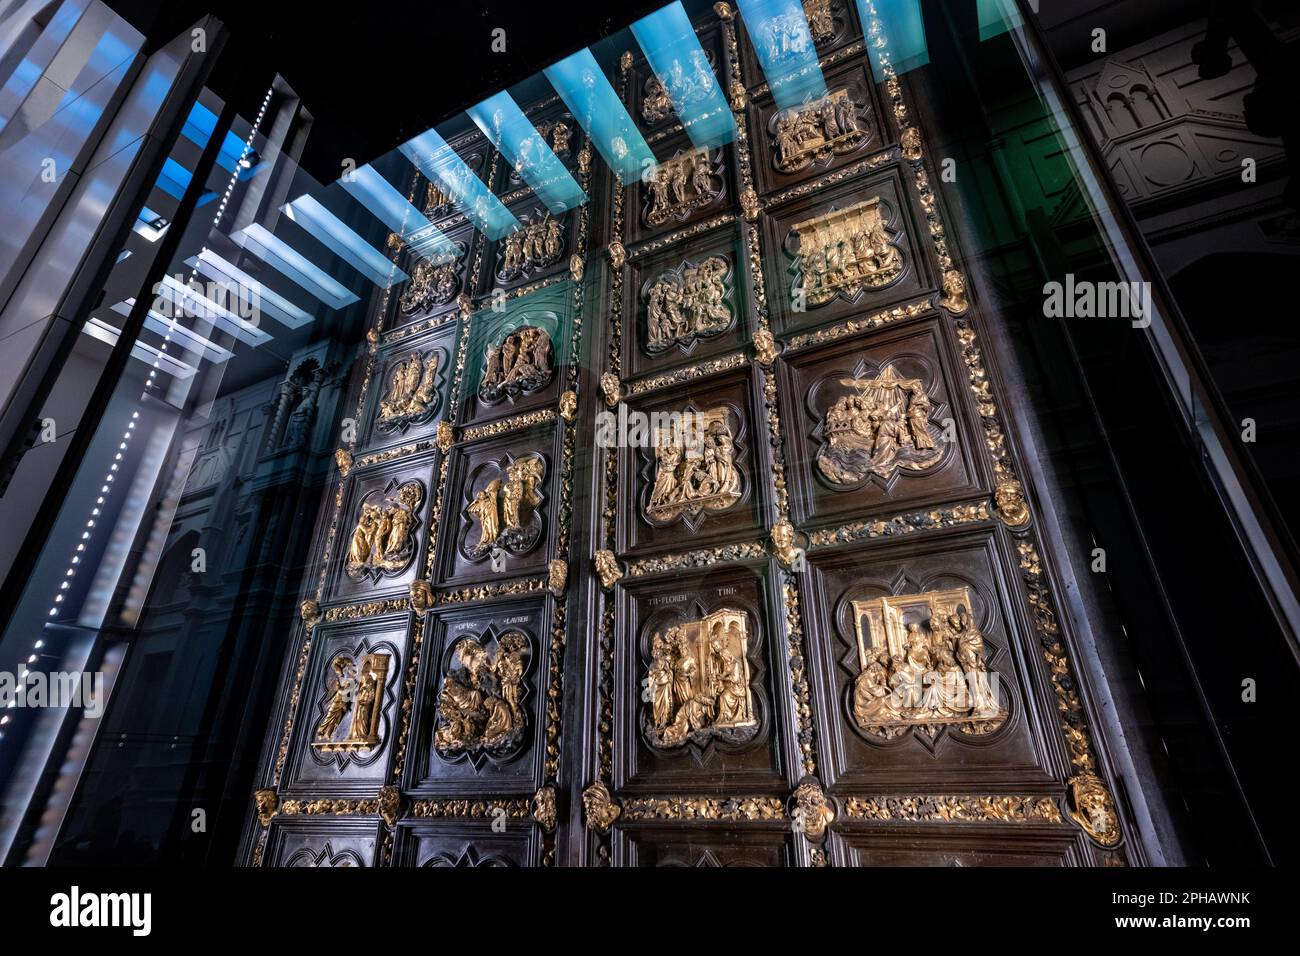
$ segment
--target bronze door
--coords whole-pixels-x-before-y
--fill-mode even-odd
[[[557,99],[526,110],[592,201],[552,216],[477,135],[452,144],[522,224],[516,234],[490,242],[420,178],[410,188],[457,246],[457,258],[425,266],[394,248],[412,281],[375,301],[371,336],[355,375],[357,434],[338,451],[338,488],[321,513],[316,559],[250,819],[247,859],[257,865],[1105,865],[1141,862],[1072,660],[1073,639],[1057,608],[1053,552],[1043,540],[979,303],[928,152],[926,123],[891,70],[876,84],[852,2],[807,0],[829,95],[795,109],[777,110],[744,27],[724,3],[696,25],[701,44],[732,105],[738,136],[725,146],[697,150],[663,105],[663,92],[639,55],[625,54],[611,78],[661,165],[641,182],[617,184]]]

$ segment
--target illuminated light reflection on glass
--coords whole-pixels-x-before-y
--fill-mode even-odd
[[[469,109],[468,115],[493,145],[497,147],[519,175],[553,214],[559,214],[587,202],[587,197],[545,140],[508,93],[500,92]]]

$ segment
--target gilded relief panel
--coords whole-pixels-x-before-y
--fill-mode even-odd
[[[688,580],[627,586],[621,595],[616,658],[619,692],[615,703],[615,793],[695,793],[742,788],[784,786],[787,764],[783,717],[788,696],[781,640],[772,627],[767,605],[764,565],[701,572]]]
[[[408,249],[404,251],[400,261],[409,278],[393,290],[394,314],[388,325],[396,327],[455,310],[457,297],[463,293],[473,295],[476,291],[476,277],[472,274],[475,233],[471,227],[462,227],[446,232],[451,249],[443,254],[420,255]]]
[[[570,257],[575,252],[579,214],[576,210],[555,214],[530,194],[509,208],[519,223],[519,227],[490,245],[488,258],[489,268],[486,290],[499,289],[506,290],[532,283],[569,270]]]
[[[353,473],[347,478],[347,489],[340,517],[336,547],[330,557],[331,565],[327,601],[370,599],[406,593],[408,584],[416,575],[419,555],[427,534],[432,469],[431,450],[381,467]]]
[[[757,98],[750,113],[752,141],[755,147],[755,169],[756,187],[761,194],[766,195],[862,160],[882,149],[886,140],[882,133],[879,109],[866,63],[860,58],[848,65],[825,72],[827,95],[800,106],[778,110],[769,93]]]
[[[537,827],[529,820],[505,819],[503,831],[496,829],[491,822],[478,823],[462,822],[407,821],[398,826],[394,839],[394,865],[404,867],[461,868],[531,867],[540,865],[540,844]]]
[[[715,18],[707,18],[696,31],[704,56],[678,57],[672,62],[668,81],[680,94],[687,106],[695,106],[708,97],[709,75],[716,77],[725,94],[724,79],[730,75],[725,56],[721,30]],[[680,121],[664,84],[653,73],[644,57],[638,51],[628,72],[628,90],[629,110],[651,145],[680,126]]]
[[[749,88],[764,84],[766,80],[755,52],[755,46],[761,42],[773,52],[811,42],[819,58],[824,59],[861,38],[854,0],[803,0],[802,9],[807,28],[807,33],[796,23],[783,21],[780,17],[773,18],[769,29],[760,37],[750,37],[742,16],[736,18],[744,81]]]
[[[760,479],[762,421],[755,418],[750,369],[743,368],[724,375],[714,376],[683,389],[626,401],[606,419],[606,440],[622,440],[620,459],[621,506],[618,517],[619,551],[635,554],[655,550],[703,547],[723,539],[759,535],[766,482]]]
[[[426,439],[436,431],[437,422],[445,416],[454,368],[456,324],[450,323],[434,330],[398,340],[392,347],[382,347],[377,358],[375,378],[367,395],[367,408],[362,441],[358,445],[363,449],[408,444]]]
[[[420,188],[412,202],[421,209],[424,215],[436,224],[453,227],[464,221],[463,214],[457,209],[445,184],[431,182],[421,177]],[[463,136],[450,140],[449,144],[464,163],[470,174],[486,182],[488,171],[488,157],[492,151],[481,133],[474,131]]]
[[[335,797],[356,794],[373,794],[385,781],[393,759],[406,654],[405,616],[378,624],[334,626],[318,625],[304,681],[280,795],[300,793]]]
[[[544,691],[548,677],[547,650],[550,638],[545,598],[497,602],[436,612],[431,616],[426,648],[428,657],[422,661],[412,758],[409,762],[407,787],[420,794],[533,794],[539,785],[545,753],[540,743],[545,721]]]
[[[788,466],[792,482],[791,504],[797,524],[822,525],[884,512],[892,515],[917,506],[980,496],[985,486],[980,473],[980,449],[963,402],[955,401],[950,390],[952,359],[937,321],[927,320],[852,339],[842,339],[813,350],[788,355],[780,371]]]
[[[931,286],[930,270],[915,238],[919,234],[896,169],[864,179],[857,178],[832,190],[821,190],[770,211],[764,218],[764,244],[769,300],[777,329],[783,332],[827,324],[852,316],[887,308],[916,296]]]
[[[439,586],[467,584],[508,576],[545,573],[553,544],[558,428],[553,422],[456,446],[451,455],[439,573]]]
[[[567,363],[570,334],[568,298],[572,292],[566,281],[557,287],[544,289],[507,304],[504,312],[498,313],[487,307],[480,309],[471,322],[465,372],[463,421],[467,424],[516,415],[525,411],[554,406],[558,399]]]
[[[999,571],[997,537],[983,529],[902,546],[847,549],[809,556],[807,615],[813,638],[807,642],[814,683],[818,734],[827,786],[836,791],[866,787],[877,793],[965,793],[1009,787],[1057,787],[1044,759],[1043,734],[1053,732],[1050,708],[1025,680],[1026,662],[1019,613],[1012,609]]]
[[[632,318],[623,337],[623,368],[626,379],[663,371],[743,348],[749,326],[748,311],[750,281],[746,256],[741,248],[737,225],[730,223],[718,229],[633,260],[629,265],[624,314]]]
[[[676,136],[665,142],[651,146],[658,163],[627,188],[625,202],[625,242],[629,248],[647,239],[690,226],[734,211],[737,193],[734,184],[732,145],[715,148],[697,148],[684,136]]]
[[[540,144],[545,145],[576,179],[584,134],[580,125],[557,97],[553,95],[549,101],[522,107],[537,132],[537,139],[526,142],[520,159],[524,161],[511,166],[502,153],[497,154],[497,169],[494,191],[509,202],[531,189],[519,171],[525,163],[536,164]]]

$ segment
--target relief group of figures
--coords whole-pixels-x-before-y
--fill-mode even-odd
[[[506,750],[517,741],[525,725],[525,713],[523,709],[524,679],[528,649],[527,640],[519,632],[508,632],[499,638],[496,655],[492,654],[474,638],[464,638],[456,645],[452,659],[454,663],[444,678],[438,697],[437,709],[439,724],[435,732],[435,749],[447,757],[465,752]]]
[[[734,460],[735,450],[734,439],[726,421],[726,411],[717,411],[704,416],[704,424],[690,416],[686,417],[689,425],[661,432],[657,437],[655,477],[646,511],[652,516],[659,518],[671,517],[684,510],[698,511],[702,507],[719,510],[732,504],[740,495],[740,476]],[[702,436],[687,434],[685,428],[702,431]]]
[[[917,620],[907,624],[904,637],[891,648],[887,642],[867,648],[865,663],[855,682],[852,703],[854,717],[863,730],[897,732],[905,724],[931,724],[970,721],[976,724],[1001,721],[1005,714],[988,675],[984,638],[964,605],[948,613],[935,610],[925,622],[928,633]]]
[[[703,621],[687,625],[676,625],[653,635],[651,642],[651,660],[646,681],[650,701],[651,738],[657,746],[677,747],[692,737],[705,736],[716,730],[749,727],[755,724],[748,682],[748,670],[745,660],[745,637],[743,625],[734,617],[725,623],[712,615]]]
[[[887,478],[897,466],[913,470],[928,467],[941,457],[929,424],[932,404],[921,380],[900,378],[891,366],[874,379],[842,379],[839,384],[855,389],[855,393],[839,398],[828,409],[824,417],[823,432],[826,442],[816,458],[822,473],[833,482],[847,484],[859,482],[871,473]]]

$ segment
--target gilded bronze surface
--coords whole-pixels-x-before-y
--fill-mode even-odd
[[[678,155],[654,167],[646,176],[645,183],[648,200],[644,221],[651,226],[661,225],[675,218],[684,219],[694,211],[711,205],[717,197],[716,175],[707,149],[695,149]]]
[[[706,338],[724,332],[732,323],[732,313],[726,301],[728,291],[725,281],[729,268],[726,260],[719,256],[710,256],[698,264],[688,261],[656,278],[646,289],[644,296],[647,306],[647,352],[659,353],[675,345],[687,348],[699,337]]]
[[[645,734],[653,746],[668,748],[678,747],[690,740],[704,742],[714,737],[741,742],[753,736],[758,726],[749,684],[747,617],[741,610],[721,609],[697,621],[674,625],[651,636],[651,656],[646,681],[650,702],[643,719]]]
[[[377,428],[382,432],[403,431],[412,425],[421,424],[432,418],[438,407],[439,352],[432,349],[425,352],[413,351],[407,357],[396,362],[391,374],[388,388],[380,400]]]
[[[377,581],[381,576],[401,573],[409,564],[415,553],[415,530],[418,523],[418,510],[424,499],[424,490],[420,482],[412,480],[402,484],[390,495],[378,490],[370,492],[362,499],[360,513],[350,537],[345,566],[347,573],[355,579],[367,577]]]
[[[339,654],[329,663],[332,674],[328,679],[329,702],[325,714],[316,727],[312,747],[320,753],[363,753],[371,751],[380,744],[379,725],[390,660],[388,654],[372,653],[360,657],[359,662],[346,654]],[[350,719],[346,732],[341,738],[339,733],[346,717]]]
[[[986,734],[1000,727],[1006,720],[1006,705],[999,701],[987,668],[984,640],[973,618],[970,589],[963,587],[948,590],[853,601],[859,668],[852,690],[852,713],[861,731],[878,737],[894,737],[914,727],[932,735],[943,725],[954,724],[965,734]]]
[[[435,261],[421,259],[413,269],[409,283],[397,302],[402,313],[411,314],[450,303],[459,291],[459,280],[457,274],[459,261],[455,259]]]
[[[856,485],[872,474],[888,479],[896,470],[920,472],[930,468],[942,458],[944,452],[937,442],[937,430],[929,423],[933,405],[920,379],[900,377],[892,366],[888,366],[873,378],[841,379],[839,384],[855,392],[837,399],[826,411],[821,429],[823,443],[817,455],[818,468],[825,477],[836,485]]]
[[[683,515],[694,517],[702,513],[723,511],[735,504],[741,496],[740,474],[735,461],[735,446],[730,424],[731,412],[724,406],[700,412],[695,412],[674,421],[670,427],[656,429],[654,481],[645,510],[647,515],[657,521],[671,521]]]
[[[521,742],[527,719],[522,705],[525,692],[524,679],[530,657],[528,639],[521,632],[509,631],[497,638],[495,652],[490,651],[476,638],[462,638],[455,645],[447,673],[443,678],[437,700],[438,723],[434,738],[435,751],[451,760],[464,754],[500,756],[513,751]]]
[[[533,392],[548,385],[554,374],[552,341],[545,329],[534,326],[522,326],[506,335],[499,343],[489,346],[486,353],[484,369],[478,392],[479,398],[486,403],[494,404],[525,392]]]
[[[832,211],[795,224],[792,231],[797,240],[797,267],[799,276],[795,291],[802,295],[807,306],[813,307],[826,304],[837,296],[852,299],[864,291],[882,288],[899,278],[903,271],[903,256],[886,231],[878,196],[846,208]]]
[[[478,526],[477,540],[466,548],[471,559],[480,560],[499,548],[514,554],[523,554],[532,548],[540,537],[542,522],[537,509],[542,501],[540,486],[546,465],[540,456],[533,455],[510,461],[505,470],[505,477],[493,479],[476,494],[465,510],[467,516]]]
[[[775,114],[771,122],[772,137],[775,147],[773,162],[776,169],[784,173],[799,172],[817,162],[826,162],[835,155],[852,152],[864,141],[866,134],[859,124],[858,109],[846,89],[840,89],[808,104],[783,110]]]
[[[552,217],[548,211],[531,222],[527,222],[502,240],[501,264],[496,277],[504,282],[532,274],[559,261],[565,250],[565,243],[563,227],[560,221]]]

